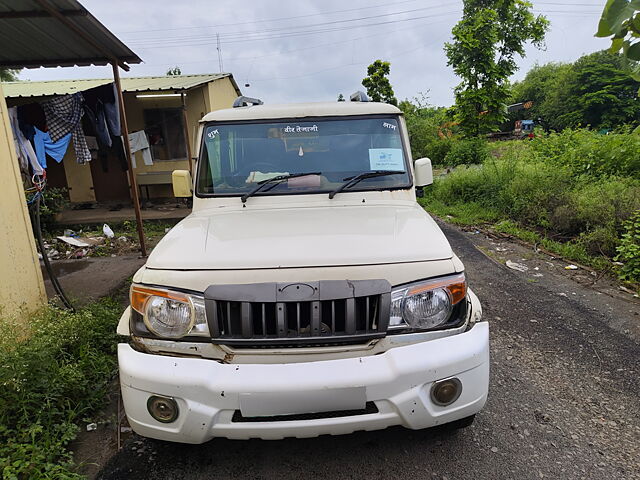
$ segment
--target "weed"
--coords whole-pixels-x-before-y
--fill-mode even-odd
[[[105,300],[93,304],[76,313],[71,313],[52,307],[45,308],[40,314],[33,316],[25,327],[9,319],[0,319],[3,335],[0,341],[0,427],[0,471],[5,479],[30,479],[35,478],[58,479],[81,478],[74,473],[71,455],[66,446],[74,439],[78,429],[75,423],[103,405],[104,395],[116,369],[115,351],[117,342],[115,330],[121,306],[114,300]]]

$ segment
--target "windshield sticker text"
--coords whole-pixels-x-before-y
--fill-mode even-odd
[[[377,170],[390,171],[400,170],[404,171],[405,168],[402,149],[388,148],[377,148],[375,149],[369,149],[370,169],[373,171]]]
[[[298,125],[296,126],[287,126],[282,130],[286,133],[291,133],[312,132],[318,132],[319,130],[317,125],[309,126],[302,126]]]
[[[385,122],[383,122],[382,127],[390,129],[395,130],[397,129],[397,125],[395,125]]]
[[[209,131],[207,135],[209,139],[214,139],[219,133],[218,129],[214,129],[216,130]]]

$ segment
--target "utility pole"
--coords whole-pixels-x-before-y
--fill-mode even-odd
[[[216,33],[217,51],[218,55],[219,71],[221,73],[223,73],[223,66],[222,53],[219,33]]]

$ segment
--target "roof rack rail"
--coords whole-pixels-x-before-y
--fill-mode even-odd
[[[368,97],[364,92],[360,91],[357,91],[350,95],[350,101],[355,102],[368,102],[370,101]]]
[[[233,104],[233,108],[244,107],[244,106],[255,105],[262,105],[263,101],[259,99],[244,96],[240,96],[238,97],[237,97]]]

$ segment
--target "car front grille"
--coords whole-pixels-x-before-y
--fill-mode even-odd
[[[385,336],[388,324],[390,307],[390,284],[385,280],[329,281],[294,283],[269,283],[211,286],[205,292],[207,318],[214,343],[254,348],[284,346],[303,346],[358,343]]]

